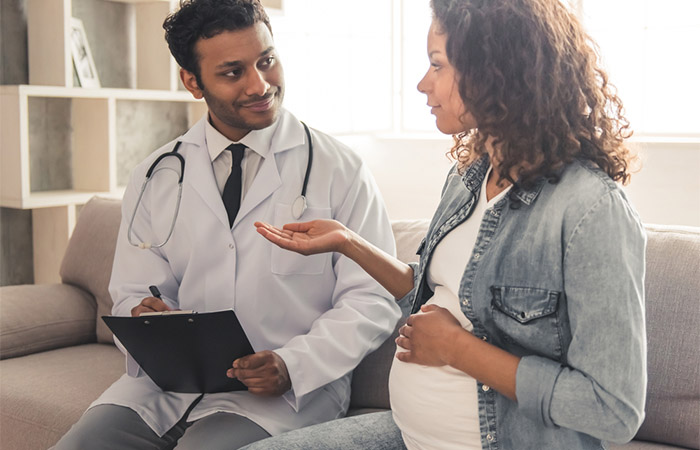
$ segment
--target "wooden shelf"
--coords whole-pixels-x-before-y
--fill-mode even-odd
[[[32,210],[34,267],[34,283],[57,282],[62,258],[81,206],[95,195],[118,198],[123,195],[124,175],[137,161],[189,128],[207,112],[206,103],[193,98],[179,83],[178,68],[163,37],[162,23],[167,15],[177,7],[177,0],[115,0],[92,4],[96,9],[85,12],[84,5],[74,8],[71,0],[26,0],[28,43],[29,85],[0,86],[0,207]],[[84,23],[89,45],[96,60],[97,72],[108,75],[129,66],[121,78],[100,79],[103,89],[75,87],[70,40],[71,21],[75,12]],[[98,11],[117,11],[120,21],[111,27],[94,20],[107,20]],[[262,0],[265,6],[279,12],[282,8],[282,0]],[[117,41],[122,44],[121,53],[111,54]]]
[[[0,182],[0,206],[22,209],[31,209],[84,203],[93,195],[114,195],[119,192],[120,184],[117,179],[117,138],[128,131],[116,129],[121,102],[164,102],[183,105],[186,109],[187,121],[179,132],[183,132],[206,113],[205,102],[193,99],[188,92],[170,91],[117,89],[89,89],[48,86],[16,85],[0,87],[0,110],[3,127],[0,143],[2,150],[0,157],[2,178]],[[65,99],[70,102],[70,118],[65,118],[72,138],[72,149],[58,149],[70,155],[72,160],[72,188],[32,190],[32,171],[30,154],[34,150],[51,151],[51,149],[33,149],[32,111],[29,99]],[[155,150],[155,146],[147,152]]]

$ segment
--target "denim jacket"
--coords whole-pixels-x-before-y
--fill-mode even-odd
[[[645,234],[641,222],[620,188],[603,172],[588,162],[576,161],[564,168],[557,183],[542,179],[530,191],[515,187],[483,215],[475,247],[463,249],[472,252],[458,290],[462,312],[474,324],[474,335],[521,358],[516,374],[516,403],[483,384],[477,383],[482,446],[486,449],[605,449],[604,441],[625,442],[633,438],[643,420],[646,385],[646,345],[644,307]],[[470,217],[490,162],[486,156],[473,163],[461,176],[454,167],[448,176],[439,205],[419,250],[420,264],[414,267],[415,289],[400,301],[405,312],[415,313],[433,294],[427,284],[426,269],[436,246],[446,234]]]

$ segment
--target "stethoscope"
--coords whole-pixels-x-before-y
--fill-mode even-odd
[[[138,197],[132,213],[127,232],[127,239],[130,244],[141,249],[159,248],[164,246],[172,236],[174,228],[179,212],[182,194],[182,185],[185,167],[185,161],[183,156],[178,151],[182,141],[177,141],[172,151],[161,154],[151,165],[147,172]],[[174,213],[168,234],[162,243],[154,244],[147,242],[134,242],[132,238],[132,230],[137,211],[147,186],[154,174],[161,170],[170,170],[177,173],[176,169],[164,166],[158,167],[159,163],[169,157],[174,157],[178,159],[180,167],[178,183],[178,191],[176,205]],[[307,125],[301,121],[306,133],[308,142],[308,157],[306,170],[301,192],[291,205],[291,213],[295,220],[300,219],[307,208],[306,192],[313,160],[313,144],[310,131]]]

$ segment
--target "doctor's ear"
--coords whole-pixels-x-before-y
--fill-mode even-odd
[[[197,81],[197,78],[194,73],[193,73],[181,68],[180,71],[180,77],[183,84],[188,91],[197,99],[203,98],[203,94]]]

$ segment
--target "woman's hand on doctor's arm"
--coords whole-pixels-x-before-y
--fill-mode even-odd
[[[323,219],[308,222],[287,224],[281,229],[263,222],[256,222],[255,225],[258,232],[272,243],[284,249],[307,255],[330,252],[338,252],[342,253],[345,245],[350,239],[351,231],[339,222],[332,220]]]

